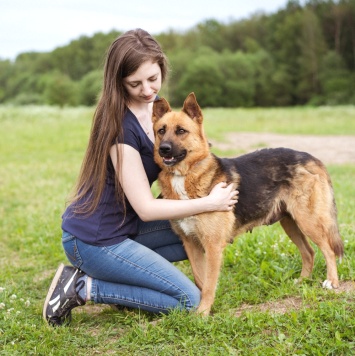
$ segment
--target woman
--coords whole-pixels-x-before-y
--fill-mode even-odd
[[[154,137],[151,118],[153,103],[168,73],[167,60],[158,43],[145,30],[137,29],[125,33],[116,39],[109,49],[105,63],[103,89],[94,117],[88,146],[74,194],[68,207],[63,215],[63,247],[72,266],[60,265],[49,289],[43,310],[43,317],[50,325],[60,325],[70,319],[72,309],[89,301],[138,308],[149,311],[166,313],[173,308],[193,310],[200,302],[200,291],[172,262],[187,259],[181,242],[171,229],[168,219],[175,219],[210,211],[230,211],[237,201],[238,192],[222,183],[213,188],[209,196],[192,200],[174,200],[154,199],[150,187],[157,178],[159,170],[153,159]]]

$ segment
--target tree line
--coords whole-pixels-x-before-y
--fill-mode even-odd
[[[308,0],[302,6],[298,0],[289,0],[286,6],[273,14],[257,13],[246,19],[224,23],[209,19],[184,32],[172,30],[155,35],[168,57],[171,65],[170,79],[164,86],[161,94],[168,98],[172,106],[180,107],[187,94],[194,90],[202,107],[267,107],[274,106],[355,104],[355,0]],[[14,61],[0,59],[0,103],[27,104],[71,105],[94,105],[100,92],[105,54],[110,44],[121,32],[113,31],[107,33],[96,33],[91,37],[83,36],[64,46],[47,53],[32,52],[19,54]]]

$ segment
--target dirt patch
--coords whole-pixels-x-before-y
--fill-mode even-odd
[[[265,147],[273,148],[280,147],[285,147],[308,152],[321,160],[326,164],[347,164],[345,163],[355,164],[355,136],[351,135],[333,136],[294,135],[285,135],[269,133],[232,133],[226,135],[223,143],[217,141],[211,140],[212,145],[221,150],[240,150],[246,153]]]
[[[355,291],[355,282],[351,281],[343,281],[345,282],[340,281],[340,283],[339,288],[334,290],[335,293],[354,293]]]
[[[310,305],[304,304],[301,297],[291,297],[273,302],[268,302],[256,305],[243,304],[235,311],[235,316],[240,317],[242,313],[248,311],[268,312],[272,314],[284,314],[293,310],[300,310],[304,308],[309,308]],[[355,294],[355,282],[351,281],[345,281],[340,283],[339,289],[331,290],[336,293],[340,293]]]
[[[243,312],[249,311],[269,312],[273,314],[284,314],[292,310],[299,310],[304,306],[301,297],[290,297],[280,301],[263,303],[258,305],[254,305],[242,304],[237,310],[235,314],[236,317],[240,317]]]

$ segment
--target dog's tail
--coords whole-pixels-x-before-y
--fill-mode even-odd
[[[335,254],[340,260],[343,258],[344,254],[344,244],[342,239],[340,235],[339,229],[337,221],[337,211],[335,201],[333,203],[333,218],[331,223],[329,227],[329,232],[328,236],[329,242]]]
[[[325,225],[324,226],[328,239],[328,241],[335,255],[341,260],[344,255],[344,244],[339,231],[337,215],[337,209],[334,195],[334,191],[331,180],[330,176],[325,167],[319,160],[314,168],[315,172],[319,179],[319,185],[317,185],[319,188],[318,193],[315,185],[313,188],[315,192],[322,196],[322,204],[317,206],[318,215],[321,219]]]
[[[325,194],[327,197],[328,204],[324,204],[329,206],[329,214],[323,214],[328,216],[328,240],[331,247],[336,256],[341,260],[344,254],[344,244],[339,231],[337,215],[338,215],[337,208],[334,195],[334,191],[330,177],[327,171],[325,171],[328,185],[326,184]]]
[[[341,238],[338,227],[336,223],[334,223],[330,230],[329,238],[329,242],[335,254],[340,260],[341,261],[344,255],[344,244],[342,239]]]

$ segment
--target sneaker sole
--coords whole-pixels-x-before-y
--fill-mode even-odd
[[[61,263],[58,268],[50,286],[44,303],[43,310],[43,318],[46,322],[48,325],[49,323],[47,319],[46,314],[47,307],[55,288],[60,277],[65,266],[63,263]]]

